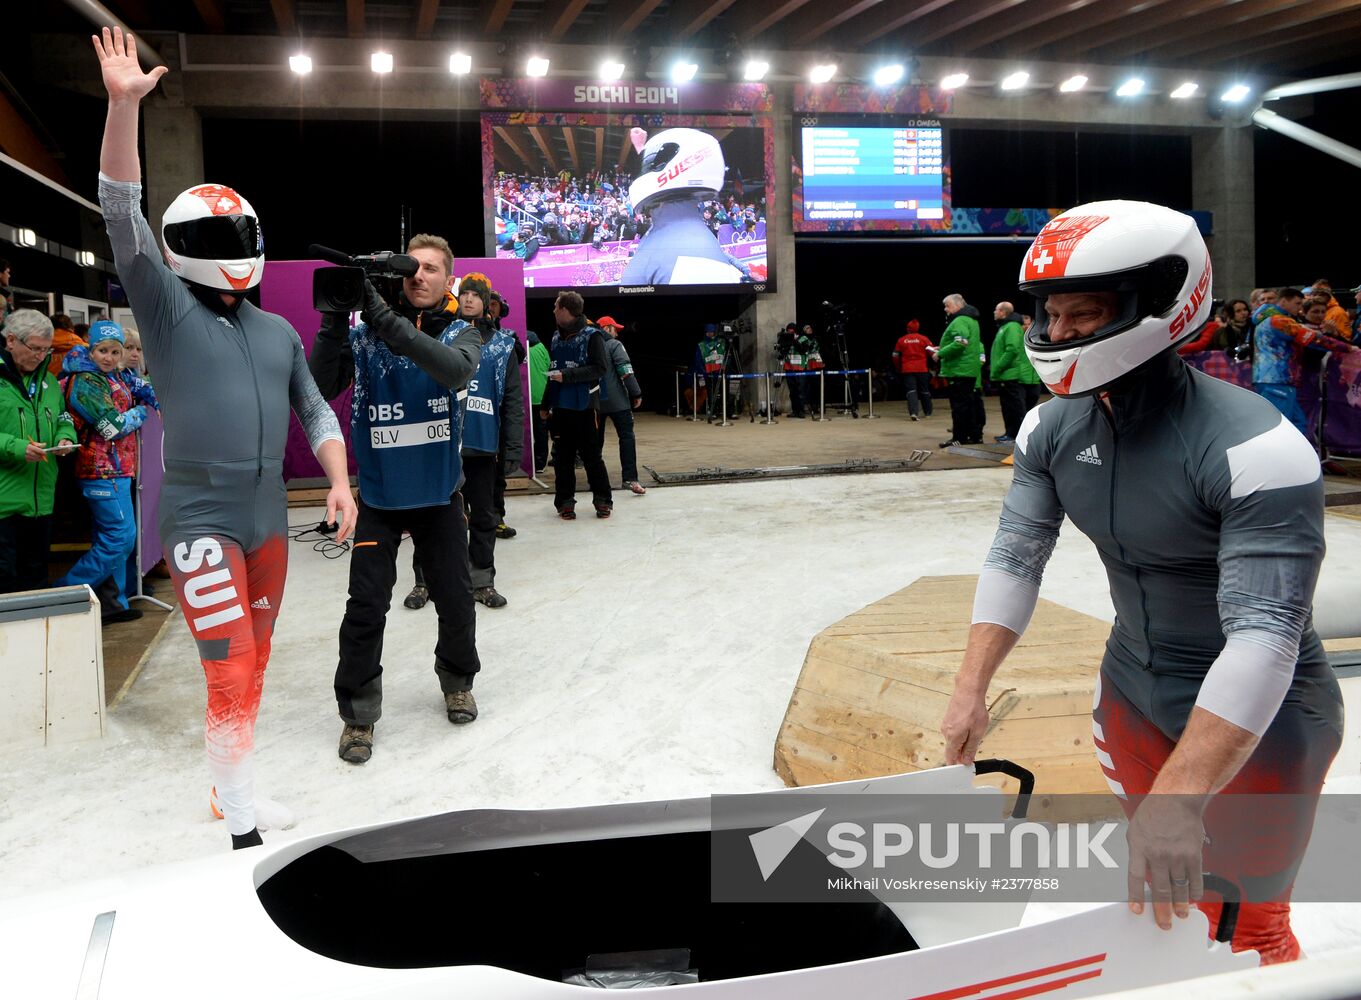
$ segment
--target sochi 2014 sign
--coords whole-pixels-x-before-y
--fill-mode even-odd
[[[604,111],[623,110],[750,113],[771,111],[772,101],[768,87],[762,83],[716,84],[693,82],[679,85],[644,81],[625,81],[586,84],[546,79],[484,79],[479,83],[482,108],[510,110],[557,110]]]

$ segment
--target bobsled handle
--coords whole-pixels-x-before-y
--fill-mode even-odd
[[[1011,761],[1002,759],[984,759],[975,761],[975,776],[993,773],[1000,773],[1018,780],[1020,787],[1011,818],[1022,819],[1026,817],[1029,803],[1035,782],[1034,773]]]
[[[1230,942],[1236,929],[1241,905],[1241,893],[1239,887],[1229,879],[1208,873],[1203,873],[1203,887],[1219,894],[1223,900],[1219,921],[1214,934],[1214,941],[1224,943]]]

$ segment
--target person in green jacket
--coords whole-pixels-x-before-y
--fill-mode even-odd
[[[1029,360],[1024,347],[1024,333],[1021,319],[1010,302],[1002,301],[994,308],[994,318],[998,324],[998,332],[993,343],[990,373],[991,381],[998,386],[1005,433],[995,438],[998,443],[1010,443],[1014,441],[1026,413],[1038,403],[1040,380]]]
[[[46,367],[53,339],[53,326],[41,312],[23,308],[8,315],[3,326],[4,345],[0,352],[0,593],[41,588],[47,586],[47,565],[57,468],[48,453],[65,454],[76,447],[76,431],[57,382]]]
[[[981,443],[983,426],[981,408],[974,399],[981,372],[983,352],[978,322],[978,310],[964,301],[963,295],[952,293],[943,299],[943,307],[950,320],[940,339],[936,354],[940,367],[939,376],[947,381],[952,416],[952,437],[939,446],[943,448],[958,444]]]
[[[535,473],[542,472],[547,465],[550,436],[546,422],[541,417],[542,403],[548,381],[547,374],[552,362],[549,350],[540,340],[534,331],[526,331],[529,347],[528,351],[534,457]]]

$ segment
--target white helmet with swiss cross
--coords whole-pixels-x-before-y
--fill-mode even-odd
[[[162,220],[162,235],[167,263],[178,276],[191,283],[224,292],[240,294],[256,286],[261,280],[265,261],[262,236],[257,215],[250,204],[233,189],[222,185],[201,184],[184,191],[167,207]]]
[[[1046,387],[1057,396],[1080,396],[1103,390],[1121,376],[1195,334],[1211,316],[1211,272],[1210,255],[1192,217],[1168,208],[1143,202],[1106,201],[1077,206],[1052,219],[1038,234],[1022,262],[1019,287],[1038,299],[1037,317],[1024,337],[1028,356]],[[1085,336],[1053,343],[1048,336],[1049,320],[1044,304],[1051,294],[1111,291],[1117,296],[1114,319]]]

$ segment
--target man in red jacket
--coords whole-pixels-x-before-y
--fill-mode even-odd
[[[893,354],[894,366],[900,375],[906,394],[908,408],[911,420],[917,421],[920,414],[930,417],[932,413],[932,398],[930,394],[930,377],[927,364],[928,350],[932,345],[928,337],[921,333],[919,321],[914,318],[907,323],[907,333],[897,341]]]

